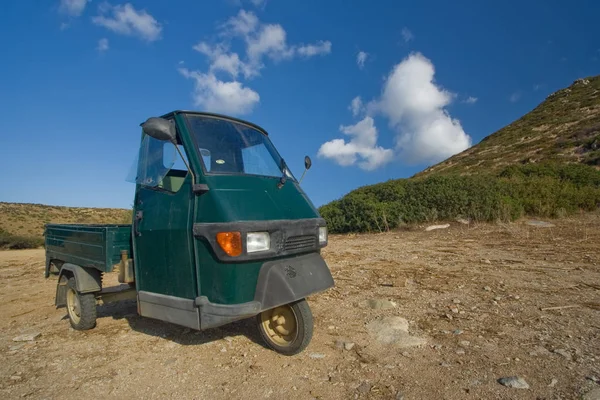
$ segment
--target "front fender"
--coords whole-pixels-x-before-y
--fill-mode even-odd
[[[267,262],[260,269],[254,300],[260,302],[262,311],[303,299],[309,295],[323,291],[334,286],[334,281],[326,263],[319,253],[313,253],[305,255]]]

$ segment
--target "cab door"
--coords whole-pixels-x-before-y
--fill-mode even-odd
[[[144,135],[139,156],[134,208],[133,236],[136,285],[138,291],[192,300],[197,297],[192,230],[193,205],[192,178],[174,144]],[[185,152],[178,137],[180,151],[185,157]]]

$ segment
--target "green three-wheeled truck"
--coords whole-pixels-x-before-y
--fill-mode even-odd
[[[142,136],[135,176],[136,185],[132,225],[87,225],[47,224],[46,229],[46,275],[57,273],[56,307],[66,306],[71,325],[78,330],[92,329],[96,323],[96,301],[128,297],[136,298],[139,315],[201,330],[216,327],[245,318],[256,317],[259,331],[268,346],[283,354],[295,354],[307,347],[312,335],[312,315],[305,297],[332,287],[334,282],[320,251],[327,243],[327,226],[269,139],[267,132],[252,123],[220,115],[198,112],[176,111],[158,118],[150,118],[142,124]],[[119,281],[129,284],[130,289],[118,293],[102,287],[102,273],[119,271]],[[306,157],[306,169],[310,168],[310,159]]]

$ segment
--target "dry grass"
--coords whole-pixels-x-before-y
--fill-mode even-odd
[[[51,206],[36,204],[6,203],[0,202],[0,230],[3,230],[13,235],[18,235],[26,237],[39,237],[43,235],[44,229],[44,225],[48,223],[131,223],[131,211],[125,209],[89,208]]]

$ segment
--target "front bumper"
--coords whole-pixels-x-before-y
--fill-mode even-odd
[[[319,253],[312,253],[304,255],[280,260],[269,261],[262,265],[259,275],[254,300],[246,303],[227,305],[211,303],[205,296],[196,297],[195,304],[199,309],[200,319],[200,329],[212,328],[256,315],[263,311],[282,305],[291,303],[302,299],[308,296],[325,290],[334,286],[334,282],[328,267]]]

